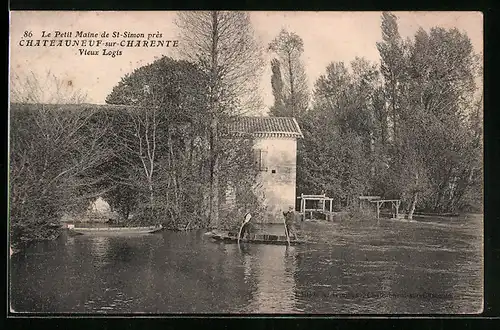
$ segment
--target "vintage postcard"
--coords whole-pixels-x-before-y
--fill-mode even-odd
[[[106,11],[11,11],[10,15],[9,156],[9,283],[10,315],[38,314],[141,315],[216,314],[305,314],[332,315],[477,314],[483,312],[483,15],[478,12],[368,12]]]

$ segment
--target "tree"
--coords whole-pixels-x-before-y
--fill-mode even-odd
[[[385,96],[391,110],[392,122],[392,139],[396,144],[398,139],[398,112],[400,89],[400,83],[405,71],[405,63],[403,46],[403,42],[399,33],[397,22],[397,18],[394,14],[387,12],[383,12],[381,27],[383,41],[376,44],[381,57],[381,72],[384,78],[385,88]]]
[[[108,128],[106,123],[98,119],[99,107],[81,104],[85,99],[85,94],[75,88],[71,82],[59,79],[49,71],[42,77],[32,73],[24,76],[14,72],[10,78],[10,122],[9,187],[10,207],[9,212],[11,240],[13,244],[58,236],[58,222],[64,212],[84,210],[90,201],[104,192],[98,189],[105,176],[93,176],[93,171],[108,159],[110,152],[103,141]]]
[[[96,120],[98,110],[91,106],[85,105],[11,104],[10,119],[11,130],[10,141],[10,192],[10,225],[11,237],[15,244],[25,241],[50,238],[58,234],[57,225],[63,212],[83,210],[88,206],[89,201],[98,197],[104,191],[98,191],[102,176],[93,176],[93,170],[108,159],[110,151],[106,146],[103,138],[107,131],[107,124]]]
[[[351,206],[358,195],[368,192],[370,180],[370,169],[373,165],[375,156],[374,142],[373,101],[378,81],[378,72],[376,66],[361,58],[356,58],[351,64],[351,70],[342,63],[331,63],[326,70],[326,74],[319,77],[315,85],[313,108],[302,119],[302,127],[305,137],[303,143],[299,144],[299,171],[297,175],[299,187],[305,192],[311,193],[315,190],[323,190],[340,202],[344,206]],[[325,144],[325,138],[330,142]]]
[[[10,103],[34,103],[57,104],[65,104],[63,103],[75,104],[84,103],[87,99],[87,95],[79,89],[76,89],[72,81],[60,79],[49,70],[40,76],[33,72],[23,75],[16,72],[12,72],[10,78]]]
[[[124,77],[113,90],[106,100],[109,104],[124,104],[129,106],[114,114],[115,129],[110,142],[115,152],[116,162],[121,163],[114,172],[117,189],[122,190],[121,186],[126,186],[146,198],[148,206],[146,210],[152,218],[157,218],[156,210],[163,207],[166,214],[170,214],[170,220],[174,222],[181,212],[182,194],[182,181],[185,176],[192,175],[193,156],[203,159],[204,155],[192,155],[195,151],[194,142],[197,138],[204,138],[203,134],[208,126],[204,119],[208,113],[206,96],[207,82],[205,74],[192,64],[185,61],[177,61],[164,57],[148,65],[137,69],[131,74]],[[118,193],[117,200],[127,196]],[[122,213],[128,214],[128,208]],[[182,152],[190,156],[183,156]]]
[[[185,12],[179,13],[177,21],[183,43],[183,56],[197,65],[208,77],[208,92],[207,92],[210,123],[209,141],[210,149],[210,221],[212,227],[217,227],[219,223],[219,156],[221,152],[221,147],[219,126],[230,117],[235,115],[254,111],[260,107],[260,102],[258,94],[258,81],[262,67],[261,50],[255,41],[248,13],[236,12],[213,11],[211,12]]]
[[[348,66],[343,63],[330,63],[325,72],[315,83],[312,108],[300,120],[305,139],[299,142],[297,183],[299,192],[312,193],[322,189],[346,207],[362,193],[401,199],[409,220],[417,210],[440,212],[455,212],[461,209],[480,209],[482,193],[482,120],[481,116],[482,102],[475,82],[481,74],[480,62],[467,35],[455,29],[432,28],[429,32],[419,29],[412,39],[402,40],[399,34],[396,16],[390,13],[382,13],[382,42],[377,43],[381,61],[380,68],[364,59],[356,58]],[[273,76],[274,87],[278,80]]]
[[[391,171],[396,178],[397,194],[403,196],[410,219],[420,200],[421,208],[442,212],[450,212],[457,208],[459,195],[457,188],[470,171],[465,170],[469,165],[462,161],[467,152],[467,125],[464,119],[470,110],[476,88],[474,80],[477,76],[477,57],[474,53],[469,38],[455,29],[432,28],[429,33],[420,28],[412,40],[402,41],[399,35],[395,16],[389,13],[383,13],[382,20],[383,42],[377,44],[381,57],[381,66],[384,79],[386,100],[391,110],[393,129],[393,148],[389,151]]]
[[[473,52],[472,46],[468,37],[455,29],[446,30],[441,28],[432,28],[429,34],[421,29],[416,34],[410,49],[411,66],[409,70],[410,79],[408,83],[408,106],[403,114],[406,126],[412,122],[415,126],[420,124],[418,139],[412,139],[419,143],[420,155],[426,162],[430,183],[430,191],[427,197],[423,202],[429,207],[442,212],[453,212],[457,205],[458,192],[457,187],[464,185],[457,182],[466,182],[470,169],[471,163],[464,161],[471,145],[467,142],[470,138],[466,118],[472,109],[474,93],[477,89],[475,82],[478,72],[477,56]]]
[[[273,59],[271,62],[272,75],[271,80],[272,90],[274,98],[274,105],[270,108],[270,113],[279,116],[285,113],[286,111],[284,107],[284,96],[282,74],[281,75],[280,63],[277,59]]]
[[[307,84],[307,80],[303,64],[301,60],[301,56],[304,50],[303,40],[296,34],[282,29],[279,34],[269,45],[269,49],[278,55],[278,62],[272,63],[273,67],[273,79],[277,82],[279,73],[278,68],[282,67],[284,76],[283,80],[282,95],[284,109],[276,106],[271,109],[271,114],[279,116],[290,116],[295,117],[301,114],[307,109],[309,101],[309,94]],[[279,103],[275,96],[275,101]]]
[[[205,197],[210,190],[210,114],[208,94],[208,76],[195,65],[186,61],[178,61],[164,57],[146,66],[139,68],[119,82],[107,99],[109,103],[118,104],[116,110],[110,111],[110,119],[113,123],[114,134],[110,136],[109,142],[115,152],[114,158],[100,170],[109,174],[110,178],[106,185],[113,188],[108,195],[124,216],[133,215],[129,220],[142,222],[152,219],[159,221],[174,229],[186,229],[207,226],[205,212],[208,208]],[[250,188],[248,183],[254,179],[251,166],[248,166],[250,151],[249,141],[232,138],[227,140],[226,125],[220,127],[220,133],[224,139],[219,148],[218,158],[220,169],[225,175],[221,178],[218,199],[224,200],[224,188],[229,186]]]

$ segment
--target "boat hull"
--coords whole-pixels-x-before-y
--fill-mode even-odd
[[[240,239],[239,243],[261,244],[280,245],[288,245],[288,241],[285,235],[280,235],[257,234],[253,234],[248,238]],[[216,241],[227,243],[238,243],[237,235],[233,235],[229,233],[217,233],[210,236]],[[290,238],[290,245],[297,245],[307,243],[303,240]]]
[[[163,227],[153,226],[146,227],[96,227],[94,228],[90,227],[84,228],[72,227],[68,227],[69,231],[76,234],[95,235],[134,235],[149,234],[154,233],[163,229]]]

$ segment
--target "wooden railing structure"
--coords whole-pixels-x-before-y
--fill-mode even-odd
[[[300,212],[303,216],[303,220],[306,220],[306,212],[310,212],[310,217],[311,221],[313,212],[318,212],[326,215],[327,218],[332,216],[333,212],[333,198],[328,197],[324,194],[318,195],[308,195],[300,194],[302,195],[296,199],[300,199]],[[309,201],[316,201],[321,207],[307,208],[306,202]],[[327,209],[326,202],[330,203],[329,204]]]
[[[359,196],[360,204],[360,210],[362,207],[363,201],[368,201],[368,202],[376,204],[377,215],[377,219],[381,218],[380,217],[380,210],[384,203],[391,203],[391,206],[394,207],[395,211],[395,218],[399,218],[399,209],[401,202],[401,200],[397,199],[382,199],[381,200],[379,196]]]
[[[310,212],[310,219],[313,220],[313,212],[318,212],[323,214],[327,216],[327,219],[333,217],[333,198],[328,197],[324,194],[318,195],[308,195],[302,194],[296,199],[300,199],[300,213],[302,214],[303,220],[306,220],[306,216],[307,212]],[[394,217],[397,218],[399,217],[399,208],[401,203],[401,199],[383,199],[379,196],[359,196],[359,205],[362,210],[363,202],[367,202],[371,204],[375,204],[377,213],[377,220],[381,219],[380,218],[380,211],[382,207],[385,203],[391,203],[391,207],[393,207],[395,211]],[[318,202],[315,207],[307,208],[307,201],[314,201]],[[328,207],[326,205],[328,202]]]

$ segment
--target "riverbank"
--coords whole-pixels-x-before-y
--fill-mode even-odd
[[[381,219],[377,220],[373,214],[349,214],[346,212],[337,212],[337,217],[333,217],[331,221],[324,219],[308,219],[296,225],[300,228],[304,222],[309,223],[320,223],[327,222],[350,226],[351,224],[362,223],[366,225],[374,224],[381,220],[386,220],[391,222],[410,223],[426,223],[430,224],[434,223],[438,225],[445,223],[452,222],[458,219],[463,219],[470,216],[477,217],[482,217],[482,214],[470,213],[466,213],[461,215],[449,214],[437,214],[433,216],[427,213],[415,213],[413,220],[403,219],[394,219],[390,213],[381,213]],[[62,222],[60,228],[51,236],[30,241],[25,241],[12,244],[12,255],[24,250],[29,245],[39,242],[56,240],[63,232],[67,231],[67,226],[70,222]],[[199,226],[191,226],[165,227],[162,230],[176,232],[185,232],[203,230],[208,234],[214,231],[208,227],[204,228]],[[72,221],[72,223],[91,227],[112,226],[121,226],[119,225],[110,225],[100,221]],[[256,223],[255,227],[258,232],[265,233],[266,224]],[[283,225],[279,223],[270,226],[273,228],[278,228],[275,232],[280,232]],[[234,228],[240,227],[238,223]],[[225,230],[221,228],[219,231]]]

